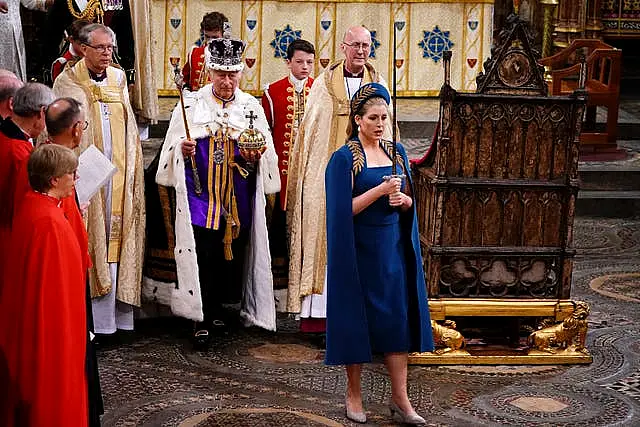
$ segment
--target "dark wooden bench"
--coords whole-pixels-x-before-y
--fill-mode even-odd
[[[620,91],[620,82],[622,51],[596,39],[576,39],[569,46],[552,56],[541,59],[539,63],[547,68],[550,73],[549,89],[552,95],[567,95],[577,89],[578,78],[583,57],[587,68],[585,87],[587,94],[587,111],[581,137],[581,143],[587,151],[591,148],[616,148],[617,127]],[[606,107],[607,111],[606,127],[604,132],[598,132],[595,125],[596,117],[596,111],[598,106]]]

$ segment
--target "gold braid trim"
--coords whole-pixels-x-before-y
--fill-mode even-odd
[[[84,19],[92,22],[97,19],[97,23],[103,23],[103,19],[104,13],[101,2],[100,0],[90,0],[84,10],[80,12],[77,12],[73,3],[73,0],[67,0],[67,4],[69,12],[77,19]]]
[[[246,179],[249,172],[234,161],[234,151],[235,143],[228,137],[225,142],[226,159],[228,160],[227,190],[224,195],[224,204],[227,210],[225,229],[225,233],[223,239],[225,260],[229,261],[233,259],[232,246],[232,241],[238,237],[240,233],[240,222],[234,184],[233,170],[237,169],[241,176]]]
[[[351,111],[358,111],[362,103],[366,102],[376,91],[376,88],[371,86],[367,86],[362,88],[356,92],[351,100],[350,107],[351,105]]]
[[[381,148],[385,151],[390,159],[392,159],[393,151],[393,143],[387,140],[381,139],[380,144]],[[399,166],[402,174],[406,174],[404,162],[402,157],[396,149],[396,162]]]
[[[353,164],[352,169],[354,176],[361,172],[364,166],[365,159],[364,158],[364,153],[360,144],[357,140],[350,140],[345,143],[351,152],[353,157]]]

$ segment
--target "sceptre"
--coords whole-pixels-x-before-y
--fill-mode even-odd
[[[396,65],[397,61],[396,56],[396,31],[399,24],[394,22],[392,39],[393,43],[393,48],[392,87],[392,130],[392,172],[391,176],[384,176],[385,179],[396,178],[405,179],[405,174],[398,174],[396,157],[397,155],[397,113],[396,109],[397,99],[397,90]]]
[[[179,68],[180,58],[176,57],[170,57],[171,64],[174,68],[174,73],[178,89],[183,120],[187,139],[191,139],[186,113],[182,91],[182,89],[178,83],[178,79],[180,78],[180,70]],[[202,188],[196,164],[195,155],[189,156],[192,169],[193,175],[194,188],[196,195],[200,196],[202,193]]]

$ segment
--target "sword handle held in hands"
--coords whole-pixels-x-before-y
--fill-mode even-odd
[[[402,184],[402,180],[406,178],[406,175],[402,174],[398,175],[399,174],[388,175],[383,177],[383,180],[387,182],[393,180],[399,180],[400,182],[397,188],[395,192],[388,194],[390,206],[395,207],[402,208],[407,202],[402,200],[407,197],[401,190]]]
[[[179,94],[181,110],[187,139],[191,141],[191,138],[188,123],[186,116],[186,112],[184,104],[184,100],[182,92],[182,85],[178,83],[181,79],[179,66],[180,60],[179,58],[171,57],[170,60],[171,63],[174,68],[175,79]],[[194,188],[196,195],[200,196],[202,193],[202,187],[199,176],[195,158],[195,154],[188,157],[192,168],[193,176]]]

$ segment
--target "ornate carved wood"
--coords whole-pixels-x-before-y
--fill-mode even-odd
[[[569,298],[573,258],[572,232],[578,184],[577,172],[580,128],[586,100],[584,89],[567,96],[548,97],[542,69],[537,63],[539,56],[531,47],[531,38],[524,23],[512,15],[508,28],[501,33],[501,43],[492,52],[477,80],[478,92],[469,94],[457,93],[449,84],[450,51],[444,57],[445,79],[440,102],[440,133],[425,162],[416,164],[413,169],[421,240],[430,299],[465,299],[560,300]]]

